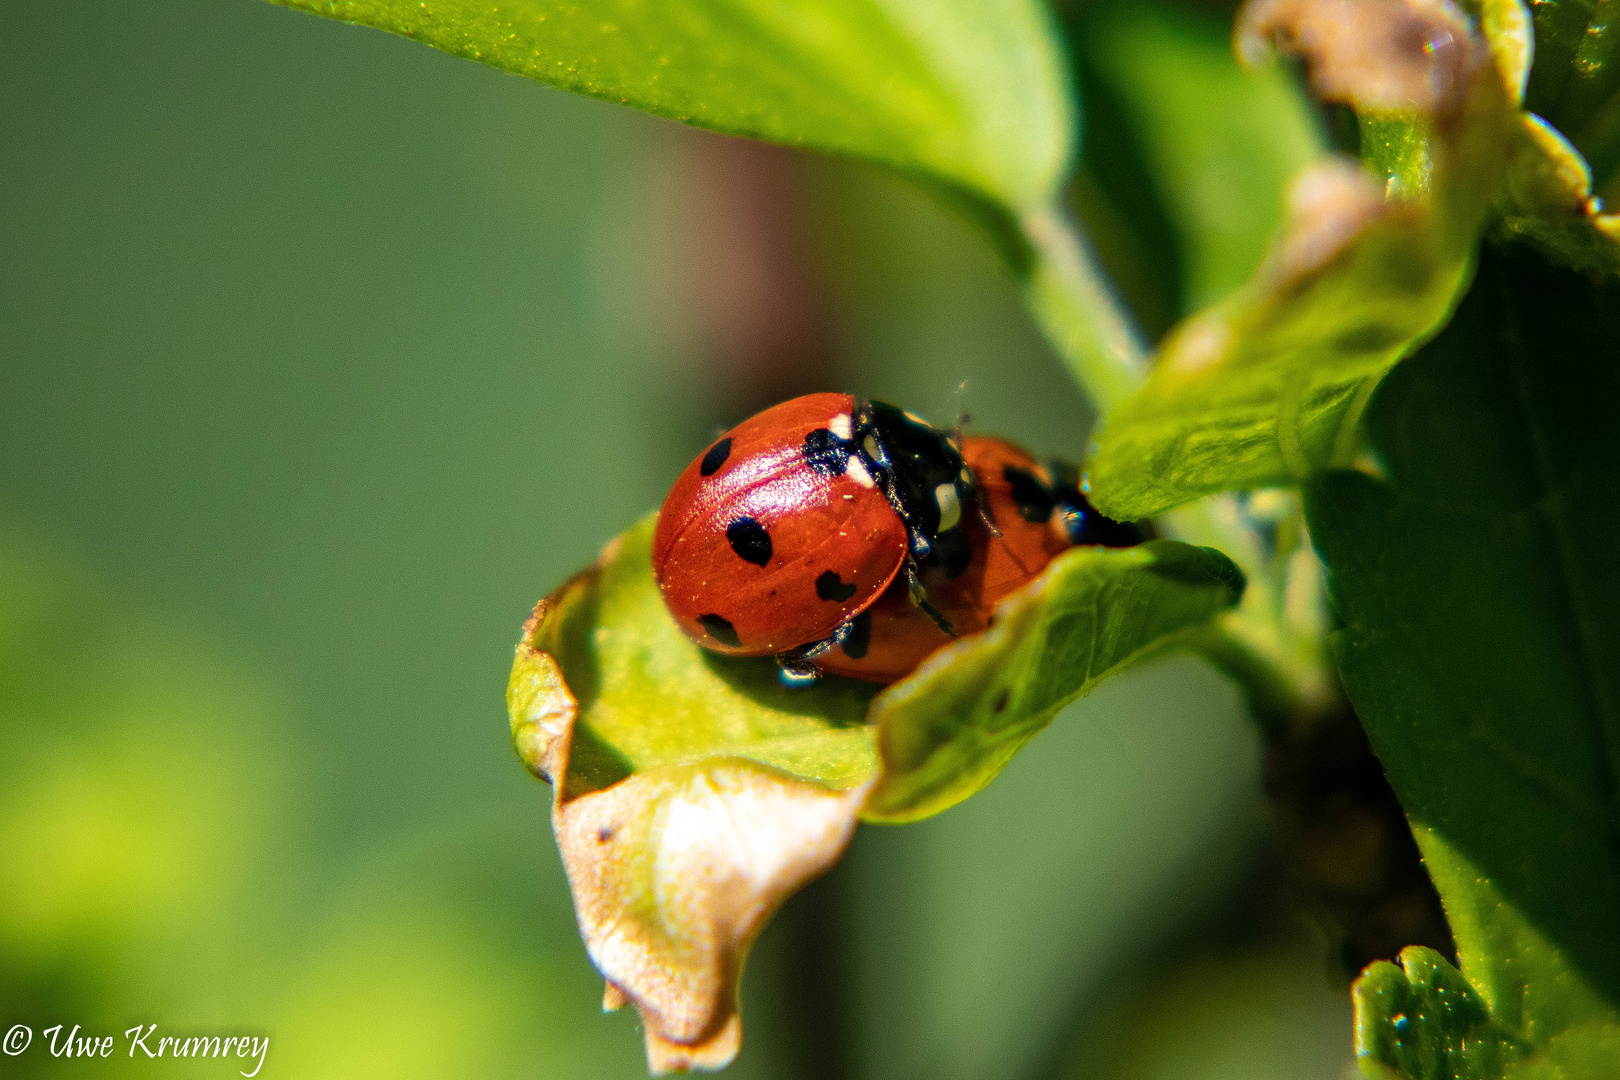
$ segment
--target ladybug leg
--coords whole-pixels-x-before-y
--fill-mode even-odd
[[[906,563],[906,571],[909,597],[914,606],[930,617],[944,634],[953,639],[957,637],[952,625],[937,608],[929,602],[926,591],[920,580],[914,560],[908,559]]]
[[[778,665],[778,679],[780,684],[789,689],[802,689],[819,683],[822,674],[820,669],[806,659],[795,654],[801,651],[795,649],[793,653],[778,654],[776,658]]]
[[[779,681],[783,686],[794,689],[810,686],[818,682],[823,672],[811,662],[816,657],[841,645],[849,638],[854,626],[854,619],[842,623],[828,638],[776,654]]]

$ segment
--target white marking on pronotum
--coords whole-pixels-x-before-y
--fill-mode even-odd
[[[938,531],[946,531],[956,526],[960,520],[961,509],[954,483],[947,482],[937,486],[934,492],[935,499],[940,511],[940,520]]]
[[[875,486],[874,481],[861,459],[857,456],[852,455],[848,460],[846,468],[846,474],[864,487],[870,488]]]
[[[851,440],[852,432],[851,418],[849,414],[839,414],[833,418],[829,424],[829,429],[835,437],[842,441]]]

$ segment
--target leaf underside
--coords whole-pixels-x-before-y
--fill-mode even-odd
[[[472,0],[274,0],[324,16],[385,30],[552,85],[717,131],[867,159],[945,184],[1012,210],[1047,204],[1068,170],[1074,126],[1067,76],[1042,6],[1032,0],[811,0],[792,4],[727,0],[506,0],[498,5]]]

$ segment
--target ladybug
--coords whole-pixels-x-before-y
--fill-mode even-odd
[[[966,571],[949,579],[930,566],[921,572],[922,584],[932,602],[958,633],[976,633],[989,627],[996,604],[1040,574],[1055,556],[1075,545],[1130,546],[1145,538],[1142,528],[1108,519],[1094,510],[1078,489],[1078,471],[1066,463],[1053,461],[1042,467],[1027,451],[1007,441],[990,437],[969,437],[962,442],[962,454],[975,478],[985,512],[967,521],[972,556]],[[937,621],[920,613],[904,590],[892,588],[857,617],[850,632],[840,643],[812,658],[826,672],[888,684],[909,674],[932,652],[951,641],[953,635],[943,632]]]
[[[800,685],[820,677],[812,659],[846,641],[858,616],[892,588],[899,588],[945,636],[954,630],[928,599],[919,577],[924,568],[949,581],[966,571],[973,557],[966,526],[980,498],[956,440],[896,406],[823,392],[800,397],[763,411],[721,436],[680,474],[661,508],[653,542],[653,572],[667,606],[686,634],[705,648],[736,656],[776,655],[785,684]]]

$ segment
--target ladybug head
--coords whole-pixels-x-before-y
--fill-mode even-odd
[[[951,578],[965,570],[972,556],[964,521],[977,505],[976,482],[963,460],[958,440],[910,413],[882,401],[862,402],[855,411],[853,439],[857,450],[909,532],[913,557],[940,568]]]

